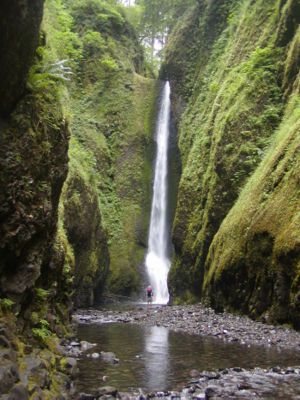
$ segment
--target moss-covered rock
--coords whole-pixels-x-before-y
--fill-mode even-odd
[[[0,159],[1,167],[0,178],[2,190],[0,195],[1,229],[1,295],[6,296],[22,297],[26,292],[34,287],[44,268],[48,268],[49,252],[54,243],[56,232],[58,204],[63,183],[67,174],[68,125],[62,113],[57,91],[53,86],[52,90],[28,94],[18,105],[8,120],[2,122]]]
[[[269,321],[278,321],[282,323],[292,322],[299,329],[300,313],[300,290],[299,269],[300,265],[299,238],[299,216],[300,208],[299,203],[300,187],[297,175],[300,161],[299,144],[300,131],[299,122],[299,99],[293,97],[288,106],[282,123],[266,156],[260,166],[251,178],[236,203],[222,224],[212,243],[207,261],[207,271],[205,276],[204,287],[205,293],[216,308],[230,307],[234,309],[240,309],[254,317],[266,316]]]
[[[138,291],[140,283],[139,265],[143,260],[147,237],[150,208],[151,192],[152,133],[155,110],[155,102],[157,90],[156,83],[137,74],[120,72],[112,74],[111,81],[106,82],[107,87],[102,89],[102,96],[96,97],[99,87],[90,88],[95,99],[87,107],[75,99],[72,106],[82,109],[81,113],[73,119],[71,125],[73,132],[70,149],[70,173],[66,186],[64,198],[65,220],[65,227],[75,254],[77,275],[74,280],[82,283],[84,274],[91,292],[95,291],[96,297],[100,296],[104,288],[104,282],[110,265],[108,289],[115,293],[128,295]],[[92,247],[82,245],[93,242]],[[92,122],[90,117],[95,112]]]
[[[238,198],[244,185],[267,155],[267,148],[275,140],[274,132],[286,119],[289,96],[297,96],[298,47],[298,2],[249,1],[245,0],[240,2],[200,2],[195,9],[191,10],[192,18],[184,17],[173,31],[167,47],[163,73],[171,79],[173,103],[179,119],[179,144],[183,166],[182,176],[180,181],[177,207],[173,232],[175,255],[169,278],[170,284],[175,295],[189,297],[189,291],[201,298],[204,282],[205,295],[217,306],[229,304],[250,314],[250,301],[248,297],[242,302],[240,297],[234,297],[239,278],[232,279],[241,264],[237,262],[226,268],[229,278],[214,278],[224,292],[217,301],[218,292],[213,284],[208,285],[207,280],[212,266],[213,271],[218,269],[215,263],[221,263],[222,252],[218,253],[218,261],[213,261],[217,246],[210,247],[224,219]],[[274,287],[275,277],[271,278],[273,246],[277,236],[269,232],[266,224],[264,230],[255,230],[254,238],[243,242],[252,255],[247,267],[241,268],[245,274],[244,287],[250,275],[255,279],[259,273],[251,265],[260,263],[266,252],[270,253],[263,262],[265,273],[263,293],[270,293],[266,300],[257,294],[253,315],[258,316],[275,304],[269,288]],[[293,196],[286,200],[286,209],[292,205],[292,214],[296,215],[298,211],[293,202]],[[232,253],[245,255],[239,247],[232,243]],[[260,290],[258,283],[252,285],[253,295]],[[182,111],[178,106],[178,96],[185,107]],[[277,219],[277,229],[281,229],[283,222]],[[225,244],[221,251],[225,253],[228,249]],[[283,241],[289,242],[288,235]],[[230,292],[235,301],[230,300]]]
[[[68,89],[64,104],[70,116],[70,127],[72,134],[70,145],[70,170],[61,201],[61,217],[62,227],[74,255],[75,269],[75,298],[77,306],[90,305],[102,295],[109,267],[108,291],[128,295],[138,291],[140,283],[139,265],[143,260],[146,243],[150,210],[152,167],[152,136],[155,118],[155,104],[158,88],[156,81],[143,77],[144,69],[143,52],[132,27],[128,22],[121,7],[105,2],[89,0],[82,2],[64,4],[58,0],[49,0],[46,5],[43,27],[46,33],[48,57],[54,65],[55,58],[63,59],[73,57],[69,64],[75,76]]]
[[[54,74],[46,73],[47,63],[42,45],[32,65],[32,60],[39,38],[39,30],[43,7],[43,1],[15,1],[11,2],[3,1],[1,5],[0,31],[1,70],[2,82],[0,93],[1,132],[0,139],[0,217],[1,221],[0,236],[0,327],[1,335],[0,380],[1,394],[27,397],[31,394],[36,397],[41,393],[49,399],[65,393],[64,385],[67,377],[56,372],[56,365],[60,356],[58,349],[58,337],[66,334],[71,309],[69,272],[73,261],[62,229],[58,229],[58,207],[63,184],[67,176],[69,129],[62,105],[63,88],[60,79]]]
[[[69,179],[66,185],[66,192],[64,196],[64,226],[69,240],[74,252],[75,262],[74,278],[75,300],[75,305],[84,305],[89,306],[94,304],[95,296],[102,293],[104,282],[108,271],[109,257],[107,243],[107,237],[102,225],[101,216],[97,194],[97,190],[90,183],[85,181],[80,175],[70,174]]]

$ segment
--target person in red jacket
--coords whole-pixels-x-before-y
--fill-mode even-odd
[[[147,290],[146,288],[147,298],[147,303],[150,304],[152,303],[153,294],[153,290],[151,286],[152,285],[148,285]]]

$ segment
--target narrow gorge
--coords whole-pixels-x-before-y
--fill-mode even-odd
[[[0,400],[135,398],[159,397],[160,390],[168,398],[279,398],[297,399],[300,393],[300,223],[300,0],[123,0],[3,0],[0,6],[0,320]],[[109,358],[112,369],[99,361],[103,352],[119,352],[122,356]],[[155,304],[146,305],[146,287],[149,283],[153,288]],[[242,357],[244,346],[252,346],[253,357],[248,364]],[[269,387],[268,393],[256,387],[253,372],[264,388]],[[184,378],[196,381],[182,389]],[[98,387],[121,386],[110,392]],[[212,379],[218,388],[209,389]],[[220,355],[213,353],[214,347],[220,349]],[[255,353],[264,356],[256,362]]]

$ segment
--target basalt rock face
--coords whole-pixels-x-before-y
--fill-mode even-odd
[[[184,18],[173,31],[167,48],[164,74],[171,80],[173,103],[179,126],[179,144],[183,167],[179,188],[177,207],[173,231],[175,256],[170,273],[170,285],[175,296],[189,301],[195,297],[205,299],[218,309],[240,310],[254,317],[262,317],[281,322],[290,322],[299,327],[299,204],[299,181],[296,176],[299,165],[299,86],[299,2],[295,0],[285,1],[245,1],[239,2],[201,2],[190,12],[192,16]]]
[[[1,11],[0,22],[1,29],[0,50],[1,55],[0,124],[0,334],[0,393],[6,398],[26,398],[38,396],[41,392],[48,398],[55,398],[59,394],[66,395],[64,387],[67,376],[57,372],[60,356],[57,336],[61,336],[66,332],[71,306],[69,293],[70,287],[64,272],[68,257],[62,237],[58,232],[58,209],[62,188],[67,175],[69,130],[61,105],[61,95],[57,83],[41,74],[42,55],[32,60],[39,40],[39,28],[43,7],[43,1],[3,1],[0,6]]]
[[[1,273],[0,290],[2,297],[9,297],[22,304],[33,289],[40,278],[47,280],[55,268],[51,260],[56,234],[58,205],[63,183],[67,174],[68,127],[62,112],[58,93],[54,88],[24,92],[24,85],[33,55],[38,43],[40,22],[43,10],[43,2],[12,2],[4,1],[1,5],[1,73],[4,83],[1,87],[0,97],[2,114],[9,112],[20,96],[22,96],[9,116],[1,120],[0,179],[1,184],[0,203],[1,234],[0,245],[0,275]]]
[[[18,100],[24,92],[27,74],[37,46],[39,38],[40,25],[43,13],[43,6],[44,0],[3,0],[0,5],[0,13],[1,17],[0,26],[0,47],[1,51],[0,62],[0,74],[1,78],[0,91],[0,111],[1,115],[6,115],[11,111]]]
[[[0,266],[1,279],[0,284],[1,296],[22,299],[23,295],[34,287],[44,268],[49,268],[49,255],[55,239],[56,231],[58,204],[63,183],[67,174],[68,129],[59,106],[52,106],[49,113],[49,103],[51,99],[44,95],[40,97],[33,95],[27,95],[18,105],[8,120],[2,123],[0,159],[1,168],[0,177],[1,186],[0,201],[1,229],[0,252],[1,257]]]
[[[64,197],[64,224],[68,238],[73,247],[75,259],[74,285],[75,293],[75,306],[92,306],[103,291],[103,286],[108,272],[109,260],[109,255],[107,243],[107,234],[103,227],[101,219],[101,213],[96,192],[86,184],[84,180],[79,176],[70,175],[69,179],[66,185],[66,193]],[[73,194],[78,193],[77,198]]]

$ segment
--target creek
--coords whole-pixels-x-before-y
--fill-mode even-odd
[[[86,340],[97,345],[88,352],[113,351],[120,362],[116,364],[108,363],[99,358],[94,360],[83,353],[78,362],[80,373],[75,386],[81,392],[91,393],[100,386],[107,385],[114,386],[121,391],[138,393],[139,388],[146,393],[157,391],[177,389],[192,378],[188,375],[193,368],[200,371],[239,367],[246,368],[280,366],[287,366],[299,363],[299,355],[290,350],[273,347],[268,348],[261,346],[249,346],[236,343],[227,343],[211,337],[203,337],[175,332],[163,327],[154,326],[150,327],[121,323],[91,324],[79,325],[77,335],[80,340]],[[107,382],[103,381],[103,376],[107,377]]]

